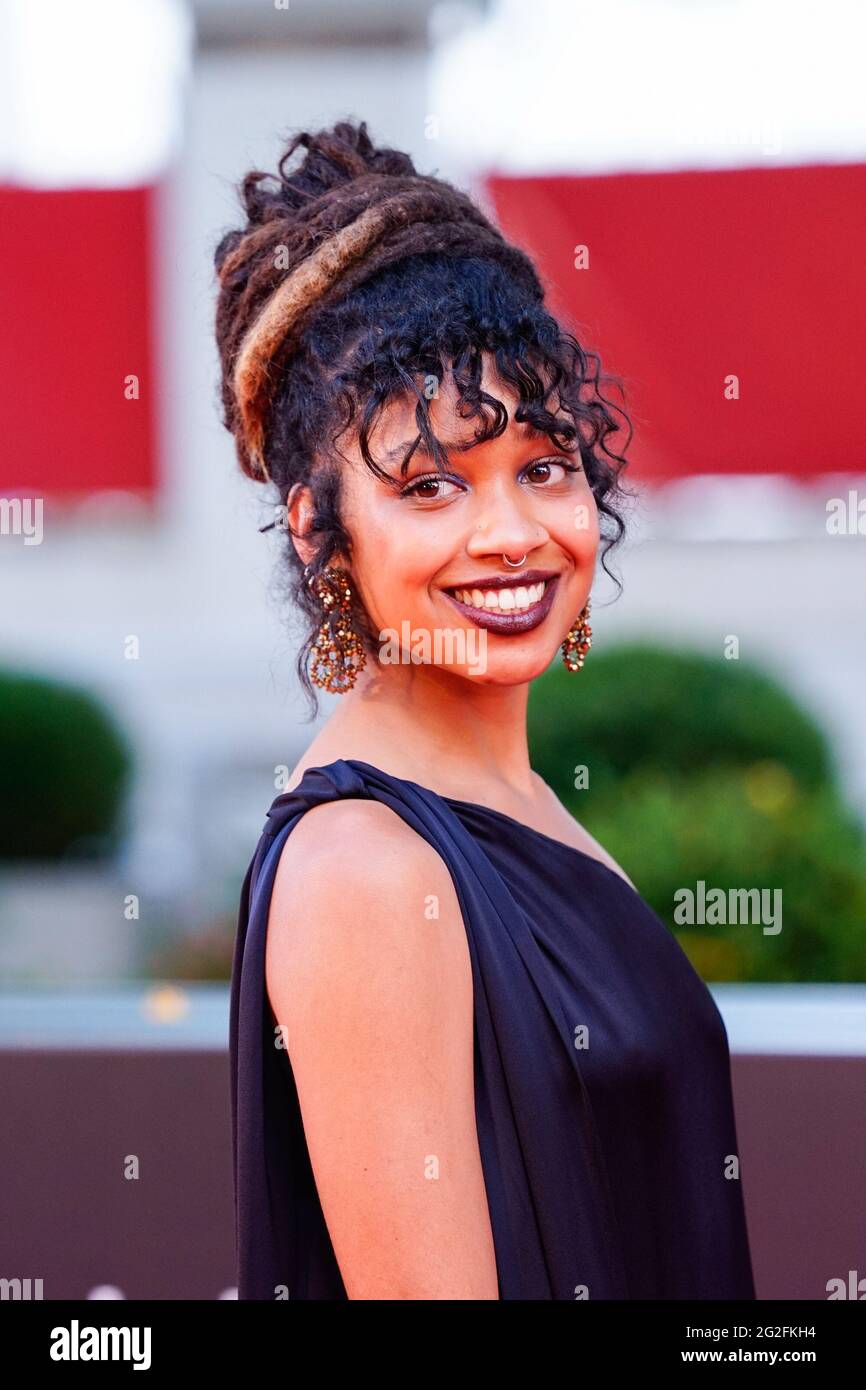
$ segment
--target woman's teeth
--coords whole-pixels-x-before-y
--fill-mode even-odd
[[[480,609],[502,612],[524,611],[540,601],[546,587],[546,580],[531,586],[508,587],[490,591],[457,589],[453,591],[457,599],[468,606]]]

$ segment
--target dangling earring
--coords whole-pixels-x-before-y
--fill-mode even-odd
[[[322,575],[310,577],[307,581],[319,598],[326,614],[310,653],[310,678],[313,683],[331,693],[344,693],[354,685],[358,672],[365,668],[366,654],[359,635],[353,625],[351,608],[352,591],[347,571],[337,567],[328,567]],[[310,569],[309,565],[305,567],[305,576]]]
[[[561,647],[563,661],[568,670],[572,672],[579,671],[583,665],[586,655],[592,644],[592,631],[587,620],[590,612],[591,602],[588,598],[586,604],[580,614],[571,627]]]

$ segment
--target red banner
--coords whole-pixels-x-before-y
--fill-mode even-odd
[[[0,491],[69,499],[106,489],[122,489],[150,495],[157,483],[153,308],[155,271],[152,262],[153,188],[46,191],[0,186],[0,272],[4,281],[4,310],[0,318]]]

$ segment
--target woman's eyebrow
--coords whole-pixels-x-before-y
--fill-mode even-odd
[[[390,464],[402,458],[401,475],[405,473],[413,457],[418,456],[431,459],[433,456],[424,439],[419,434],[414,441],[410,440],[386,450],[382,456],[384,464]],[[465,452],[474,447],[478,441],[471,439],[467,441],[457,441],[450,443],[443,443],[439,446],[446,454],[452,451],[459,452]]]
[[[402,458],[401,475],[405,473],[413,457],[417,455],[426,458],[432,458],[431,452],[423,438],[419,434],[415,439],[406,441],[385,451],[383,455],[383,463],[390,464]],[[527,422],[522,428],[521,442],[532,443],[544,441],[550,445],[550,438],[547,432]],[[472,438],[466,440],[440,444],[446,454],[452,452],[468,452],[480,442]]]

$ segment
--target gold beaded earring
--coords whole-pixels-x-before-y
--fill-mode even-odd
[[[582,668],[586,655],[592,644],[592,632],[588,622],[591,604],[589,598],[582,611],[571,627],[561,647],[563,661],[568,670],[572,672],[578,671]]]
[[[354,685],[358,672],[365,668],[366,654],[359,634],[353,626],[351,609],[352,591],[349,576],[344,569],[329,566],[322,575],[309,577],[307,581],[322,603],[325,615],[310,654],[310,679],[317,686],[331,693],[344,693]],[[309,564],[304,570],[305,576],[310,568]]]

